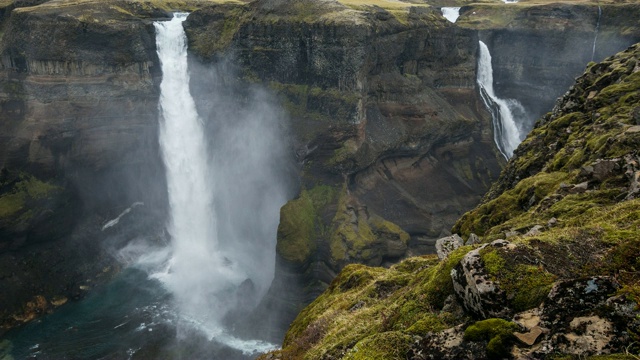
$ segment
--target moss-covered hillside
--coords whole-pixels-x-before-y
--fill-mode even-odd
[[[582,359],[637,359],[640,339],[640,84],[640,48],[639,44],[598,64],[589,64],[584,75],[542,120],[519,148],[482,204],[462,217],[452,230],[470,240],[463,246],[453,238],[441,240],[456,249],[441,260],[434,255],[408,259],[388,269],[351,265],[346,267],[319,298],[301,312],[288,331],[282,350],[263,355],[262,359],[481,359],[485,358]]]

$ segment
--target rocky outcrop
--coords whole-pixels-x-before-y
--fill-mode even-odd
[[[492,280],[489,271],[486,270],[481,258],[480,252],[485,249],[487,245],[484,245],[469,252],[465,255],[457,266],[452,269],[451,274],[454,290],[464,308],[470,313],[476,316],[485,318],[496,317],[507,317],[512,311],[507,305],[505,292],[500,288],[499,284]],[[509,247],[511,244],[503,240],[497,240],[488,245],[489,246],[497,248]]]
[[[437,240],[435,245],[437,254],[439,259],[443,260],[452,252],[456,249],[465,244],[464,243],[463,239],[456,234],[443,238]]]

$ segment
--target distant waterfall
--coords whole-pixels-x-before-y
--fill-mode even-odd
[[[442,6],[441,11],[444,17],[449,21],[453,23],[455,23],[457,20],[459,16],[460,7],[443,7]]]
[[[226,315],[250,311],[268,287],[273,276],[275,257],[275,241],[279,209],[286,200],[282,186],[275,179],[272,161],[268,158],[280,147],[273,144],[273,134],[263,128],[270,122],[257,116],[255,121],[261,124],[248,123],[238,112],[219,120],[234,125],[218,125],[217,130],[225,133],[206,137],[204,122],[199,115],[189,87],[190,77],[188,68],[186,38],[182,24],[189,14],[177,13],[171,21],[155,22],[157,50],[163,72],[159,107],[161,115],[159,139],[166,168],[170,214],[168,228],[171,238],[171,253],[165,267],[154,275],[173,293],[181,321],[190,327],[203,331],[212,339],[248,353],[269,349],[272,345],[254,340],[246,341],[235,338],[223,326]],[[219,163],[211,154],[217,151],[226,151],[221,157],[227,162]],[[242,123],[246,128],[236,128],[232,131],[224,130]]]
[[[591,61],[594,61],[596,49],[597,40],[599,31],[600,24],[602,13],[602,9],[600,5],[598,3],[598,16],[595,29],[595,32],[593,44]]]
[[[492,115],[494,135],[494,140],[499,150],[506,159],[510,158],[516,148],[522,140],[525,134],[521,134],[514,113],[524,113],[524,109],[520,103],[516,100],[510,99],[500,99],[495,95],[493,87],[493,73],[491,61],[491,56],[488,47],[481,40],[479,43],[480,51],[478,63],[477,81],[480,88],[480,93],[485,105]]]

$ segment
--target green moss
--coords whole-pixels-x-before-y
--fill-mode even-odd
[[[489,247],[484,249],[480,252],[485,268],[493,280],[498,282],[501,289],[505,291],[509,302],[514,310],[518,312],[533,308],[541,304],[547,296],[556,277],[540,266],[518,263],[518,260],[505,257],[512,256],[510,252],[505,252],[499,249],[494,249]],[[533,261],[528,255],[528,261]]]
[[[250,21],[251,15],[247,8],[238,3],[235,3],[230,0],[226,6],[218,8],[221,9],[215,16],[216,20],[212,21],[203,27],[186,29],[189,40],[189,49],[204,58],[211,58],[218,54],[226,51],[230,46],[236,34],[245,22]],[[195,11],[193,15],[197,16]]]
[[[28,94],[24,87],[23,81],[12,80],[2,81],[2,91],[7,94],[10,98],[17,99],[21,99],[23,100],[27,98]]]
[[[364,249],[377,240],[368,223],[367,214],[356,210],[348,206],[348,195],[345,187],[342,192],[338,201],[338,206],[335,217],[332,222],[334,225],[334,229],[330,239],[330,244],[332,259],[335,261],[345,260],[349,257],[358,257]],[[356,224],[352,223],[355,215]]]
[[[416,291],[420,294],[419,298],[426,303],[432,308],[442,308],[446,297],[454,293],[453,284],[451,277],[451,271],[472,248],[471,246],[462,246],[454,251],[444,260],[440,262],[435,266],[427,268],[417,275],[420,277],[416,281]]]
[[[298,84],[288,84],[276,82],[270,82],[269,87],[275,91],[282,106],[291,116],[304,120],[293,122],[293,126],[304,126],[304,129],[298,132],[307,134],[309,141],[318,131],[324,131],[326,124],[336,124],[336,120],[347,122],[353,121],[357,115],[357,105],[360,98],[359,93],[339,90],[335,88],[321,88]],[[346,140],[342,147],[336,150],[334,154],[326,163],[330,166],[334,166],[348,160],[357,149],[357,144],[352,140]]]
[[[0,195],[0,219],[10,218],[19,215],[18,221],[23,222],[31,219],[34,213],[31,207],[36,206],[35,202],[53,197],[61,188],[52,184],[45,182],[25,173],[20,173],[13,177],[11,181],[6,181],[0,185],[5,189]]]
[[[459,249],[449,256],[448,262],[438,262],[436,255],[408,259],[391,269],[373,268],[360,265],[347,265],[332,282],[328,289],[310,305],[301,312],[290,328],[285,339],[283,351],[291,353],[297,351],[299,342],[306,342],[304,335],[313,324],[323,319],[329,324],[321,339],[304,351],[304,358],[312,359],[336,357],[341,358],[347,353],[351,356],[362,356],[369,358],[377,356],[383,345],[378,342],[379,338],[370,338],[379,334],[389,334],[396,333],[403,338],[440,331],[462,321],[449,313],[435,311],[453,291],[450,274],[452,268],[470,248]],[[366,349],[358,344],[372,344],[379,348],[377,353],[374,348]],[[396,356],[382,351],[382,356]],[[397,354],[403,354],[407,350],[403,349]]]
[[[525,7],[521,6],[511,6],[507,7],[503,6],[497,6],[490,4],[483,5],[475,4],[470,8],[469,14],[473,13],[473,16],[462,16],[455,24],[461,27],[481,30],[486,29],[504,28],[515,19],[518,15]]]
[[[406,245],[410,239],[410,235],[394,223],[386,220],[379,216],[374,215],[368,220],[375,234],[383,234],[390,235],[396,237]]]
[[[4,339],[6,340],[0,340],[0,359],[5,360],[14,360],[14,358],[11,354],[13,348],[13,344],[8,340]]]
[[[464,339],[468,341],[488,341],[486,348],[488,359],[502,359],[508,357],[514,338],[513,333],[520,328],[515,324],[506,320],[493,318],[479,321],[467,328],[464,333]]]
[[[377,334],[367,337],[361,340],[345,355],[343,359],[347,360],[403,360],[413,341],[412,337],[400,332],[391,331]]]
[[[412,324],[406,331],[409,334],[414,335],[423,336],[431,332],[438,332],[444,330],[449,326],[442,320],[441,316],[438,316],[432,313],[423,310],[423,312],[416,317],[423,316],[419,320]]]
[[[328,160],[328,164],[332,166],[337,165],[346,161],[353,157],[358,149],[358,147],[354,139],[350,139],[345,141],[341,147],[335,150],[332,157]]]
[[[24,209],[25,203],[25,195],[22,191],[17,193],[13,193],[7,194],[0,196],[0,218],[5,218],[13,215],[19,212]]]
[[[284,258],[290,261],[301,263],[305,262],[308,258],[316,249],[316,240],[318,236],[322,236],[324,231],[320,217],[320,214],[326,206],[335,201],[337,191],[331,187],[322,185],[317,186],[310,190],[303,190],[298,198],[290,201],[281,208],[280,221],[278,232],[277,252]]]

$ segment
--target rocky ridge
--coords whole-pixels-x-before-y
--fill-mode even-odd
[[[512,358],[535,359],[585,358],[602,359],[635,359],[638,353],[639,316],[638,235],[640,214],[637,194],[639,133],[637,112],[640,107],[640,43],[600,63],[590,65],[568,93],[559,99],[552,112],[546,115],[518,149],[481,205],[464,215],[452,230],[475,240],[477,234],[482,244],[461,245],[457,239],[443,239],[442,244],[456,243],[438,257],[431,255],[406,259],[388,269],[349,265],[339,274],[326,291],[300,314],[290,327],[281,350],[265,355],[261,359],[335,358],[352,359],[489,359]]]

